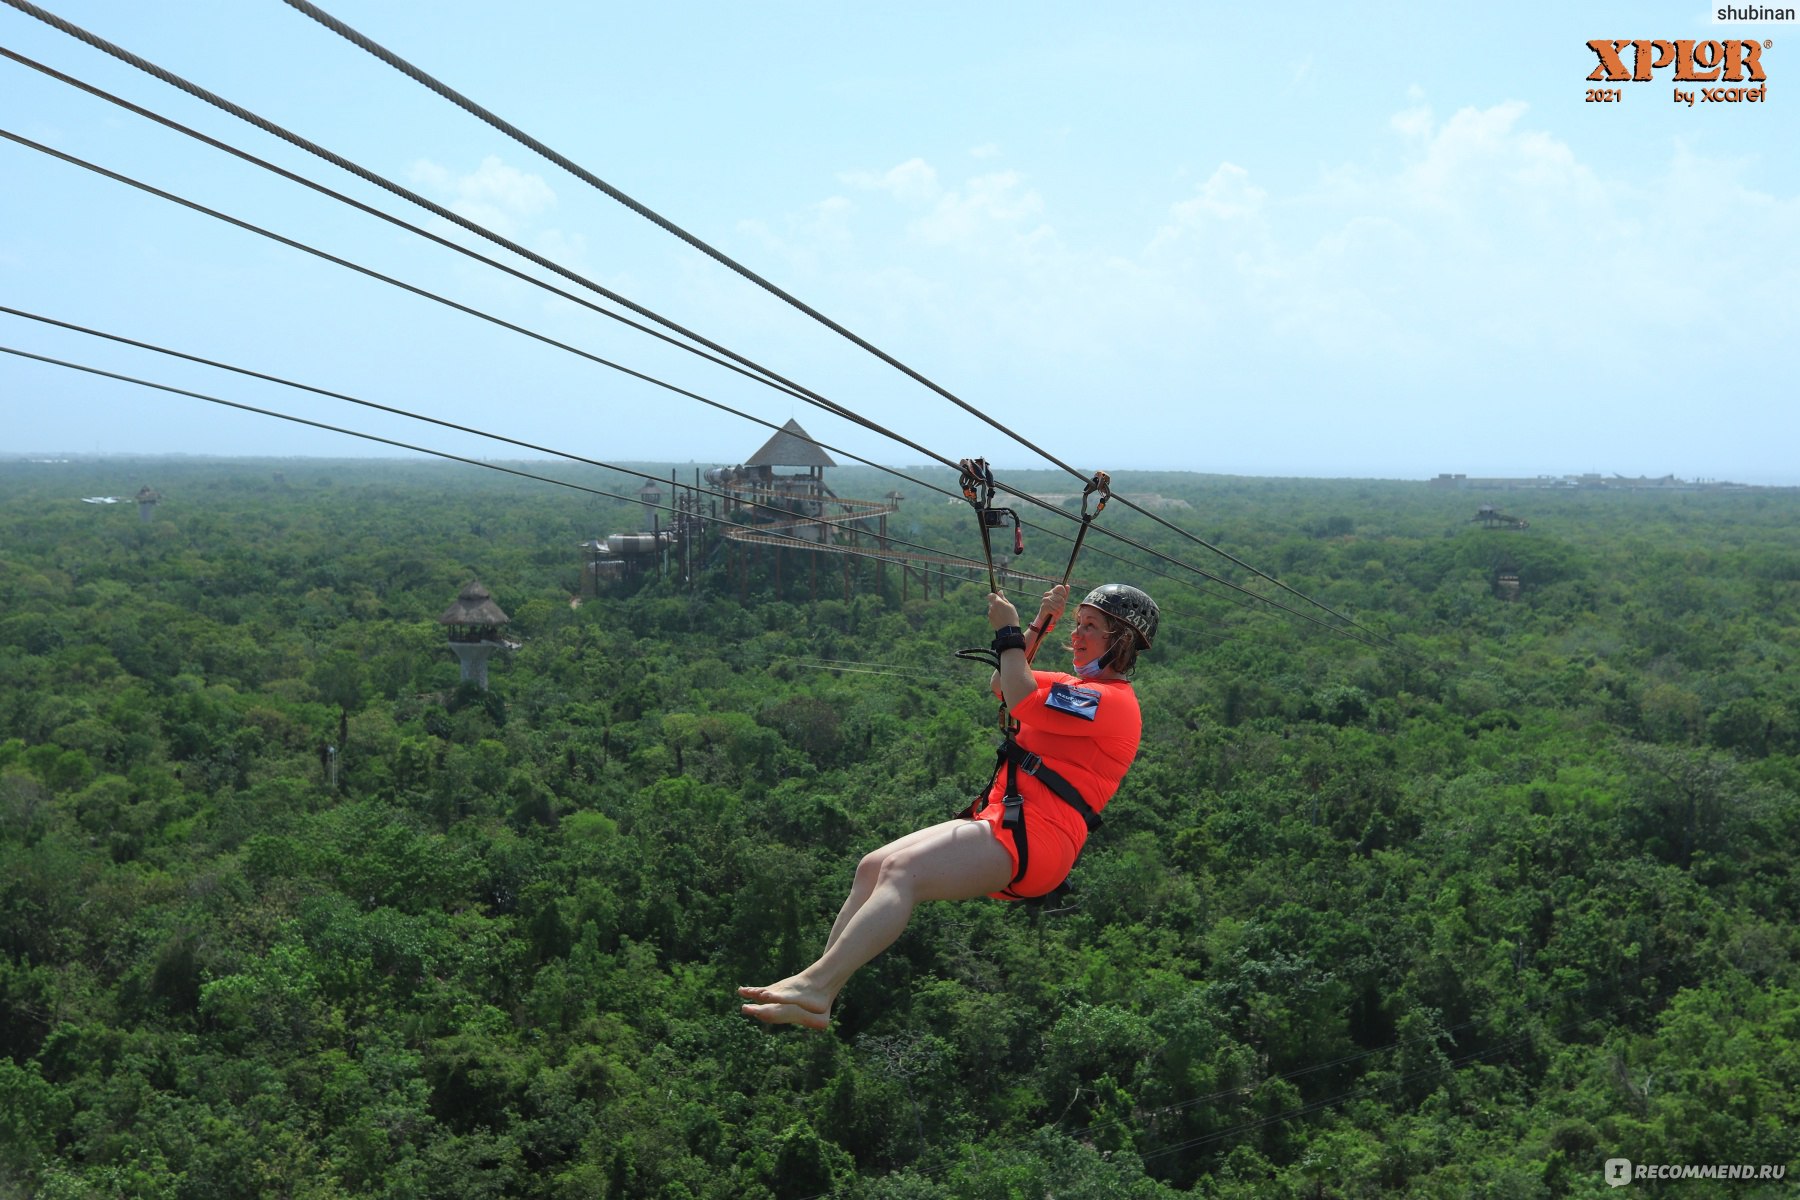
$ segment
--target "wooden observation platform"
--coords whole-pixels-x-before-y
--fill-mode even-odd
[[[785,552],[796,551],[806,555],[811,596],[817,599],[819,562],[823,555],[838,556],[845,601],[853,594],[853,564],[860,559],[875,562],[878,589],[884,588],[887,565],[900,568],[903,600],[915,578],[926,596],[930,594],[931,575],[937,575],[939,596],[943,596],[947,574],[967,572],[972,580],[985,576],[986,564],[973,558],[924,553],[891,545],[887,525],[888,517],[896,513],[903,496],[896,489],[879,501],[836,496],[824,480],[824,469],[837,465],[792,418],[742,465],[708,471],[705,480],[727,496],[731,521],[725,534],[733,549],[732,571],[742,597],[747,592],[751,557],[772,556],[775,585],[780,589]],[[1008,577],[1055,582],[1052,577],[1007,570]],[[798,472],[780,473],[783,468],[798,468]]]

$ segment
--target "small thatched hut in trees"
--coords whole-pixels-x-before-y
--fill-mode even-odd
[[[487,687],[487,660],[502,644],[498,631],[511,620],[493,600],[487,589],[478,580],[472,580],[463,587],[456,600],[439,618],[439,622],[447,626],[450,646],[460,660],[462,681],[475,683],[485,691]]]

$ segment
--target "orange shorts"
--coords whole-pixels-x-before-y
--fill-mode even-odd
[[[1003,892],[990,893],[992,898],[1007,900],[1028,899],[1048,894],[1068,877],[1085,842],[1085,829],[1080,840],[1073,838],[1068,829],[1045,814],[1047,806],[1062,804],[1057,798],[1026,798],[1022,809],[1027,845],[1026,873]],[[1014,874],[1018,873],[1019,853],[1012,832],[1003,827],[1004,805],[1000,800],[991,800],[971,818],[989,824],[994,836],[1011,858]]]

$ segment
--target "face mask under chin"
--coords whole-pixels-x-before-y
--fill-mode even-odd
[[[1105,669],[1113,657],[1113,652],[1109,648],[1104,654],[1086,663],[1075,664],[1074,673],[1081,678],[1094,678],[1099,676]]]

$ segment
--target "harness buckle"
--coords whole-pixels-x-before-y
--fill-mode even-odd
[[[1003,808],[1002,825],[1010,829],[1019,826],[1022,822],[1022,815],[1023,797],[1013,790],[1003,798]]]
[[[1022,754],[1017,762],[1018,768],[1035,777],[1044,763],[1041,757],[1037,752],[1025,751],[1021,746]]]

